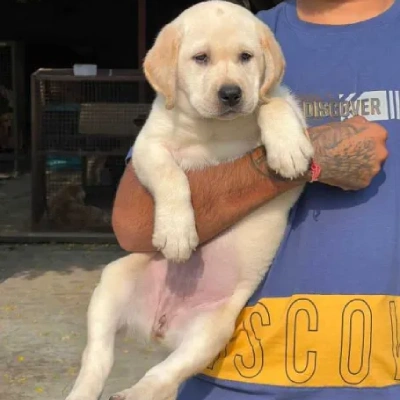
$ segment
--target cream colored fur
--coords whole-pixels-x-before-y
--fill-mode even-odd
[[[294,178],[306,171],[314,151],[304,133],[306,125],[295,99],[280,83],[285,69],[285,61],[271,31],[247,10],[231,3],[216,0],[200,3],[190,8],[162,30],[146,58],[144,65],[146,76],[158,94],[149,117],[134,145],[132,162],[140,180],[155,198],[155,221],[153,243],[168,259],[181,262],[189,259],[198,244],[198,239],[186,170],[205,167],[237,158],[263,143],[267,150],[269,166],[285,177]],[[222,236],[236,251],[235,256],[240,265],[239,280],[232,296],[217,309],[197,315],[186,330],[164,339],[172,352],[163,362],[150,369],[136,385],[116,395],[119,399],[134,400],[173,400],[181,383],[207,366],[225,345],[232,335],[237,317],[269,268],[283,236],[289,211],[302,191],[300,187],[279,196],[245,218]],[[91,300],[88,315],[88,342],[83,355],[80,373],[68,400],[96,400],[100,394],[113,362],[113,345],[116,331],[124,325],[135,325],[140,315],[140,300],[135,299],[135,287],[153,254],[131,254],[112,263],[106,267]],[[242,89],[242,101],[233,113],[226,113],[216,94],[223,84],[236,84]],[[200,63],[192,57],[201,54],[209,55],[209,63]],[[244,63],[239,56],[245,52],[253,57]]]

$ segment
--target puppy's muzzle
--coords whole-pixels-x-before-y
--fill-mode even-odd
[[[223,105],[227,107],[233,107],[239,104],[242,98],[242,91],[240,87],[236,85],[225,85],[221,86],[218,92],[218,96],[219,100],[222,104]]]

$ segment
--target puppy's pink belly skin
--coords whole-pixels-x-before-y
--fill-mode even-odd
[[[238,279],[238,261],[233,246],[228,244],[225,238],[221,237],[196,250],[188,262],[181,264],[175,264],[166,260],[160,256],[155,257],[144,270],[138,287],[141,298],[141,303],[145,307],[140,311],[151,325],[152,335],[161,339],[167,331],[178,329],[186,324],[199,312],[213,309],[230,297],[235,289]]]

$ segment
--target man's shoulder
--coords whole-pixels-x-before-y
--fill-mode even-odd
[[[284,12],[284,10],[286,6],[286,1],[283,1],[274,7],[268,10],[263,10],[258,12],[256,15],[259,19],[267,25],[273,31],[275,31],[275,29],[277,22],[282,16]]]

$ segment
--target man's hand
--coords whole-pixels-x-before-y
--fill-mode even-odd
[[[372,180],[379,172],[383,163],[388,156],[388,152],[386,148],[387,132],[381,125],[369,122],[360,115],[342,122],[337,122],[309,129],[308,133],[315,149],[315,160],[322,168],[321,174],[319,180],[326,184],[339,187],[345,190],[356,190],[368,187]]]

